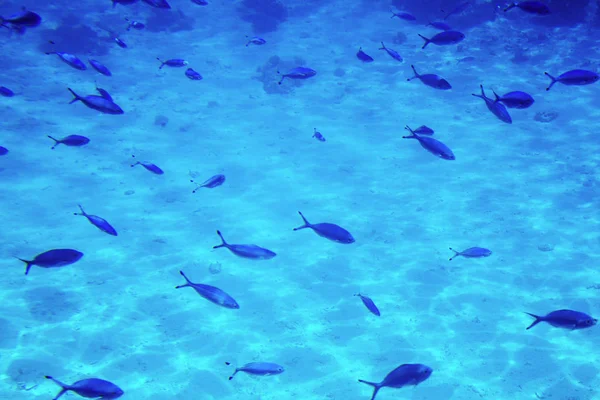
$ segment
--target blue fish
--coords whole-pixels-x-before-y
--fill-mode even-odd
[[[81,211],[80,213],[74,213],[74,215],[78,215],[86,217],[91,224],[95,226],[102,231],[110,235],[114,236],[118,236],[117,231],[104,219],[98,216],[94,215],[90,215],[85,212],[81,205],[78,205]]]
[[[0,156],[4,156],[4,155],[8,154],[9,150],[6,148],[2,146],[0,146]]]
[[[164,172],[161,168],[154,164],[146,161],[138,161],[131,165],[131,167],[135,167],[137,165],[141,165],[147,170],[155,174],[159,175],[163,175],[165,173]],[[133,159],[134,158],[136,156],[132,155]]]
[[[47,52],[44,54],[49,55],[56,54],[59,58],[67,64],[76,69],[81,70],[86,70],[87,68],[84,62],[82,61],[77,57],[71,54],[63,52]]]
[[[137,21],[131,21],[127,18],[124,19],[128,22],[128,25],[126,29],[128,31],[130,31],[132,28],[136,30],[142,30],[145,28],[145,24]]]
[[[460,42],[464,40],[465,36],[462,32],[450,30],[448,31],[444,31],[439,33],[435,35],[431,38],[427,38],[419,34],[419,35],[425,42],[421,49],[425,49],[428,44],[432,43],[438,45],[452,45]]]
[[[377,316],[381,315],[379,310],[371,298],[368,297],[359,293],[354,295],[360,297],[360,298],[367,309],[372,313]]]
[[[450,16],[455,15],[461,14],[471,6],[471,1],[465,1],[457,6],[448,13],[443,19],[445,20],[449,18]]]
[[[445,22],[441,21],[433,21],[435,22],[431,22],[426,26],[431,26],[436,29],[444,31],[448,31],[452,30],[451,26]]]
[[[424,125],[423,125],[419,127],[415,129],[414,128],[414,132],[421,135],[426,135],[430,136],[434,134],[434,130]]]
[[[72,104],[78,101],[80,101],[89,108],[99,111],[106,114],[119,115],[124,113],[120,106],[119,106],[111,100],[106,98],[103,96],[92,95],[84,96],[80,96],[74,92],[71,88],[67,88],[75,98],[68,104]]]
[[[362,380],[358,381],[374,387],[374,391],[371,400],[374,400],[379,390],[384,387],[397,388],[401,388],[407,386],[416,386],[429,378],[433,371],[430,367],[422,364],[403,364],[392,371],[379,383]]]
[[[194,3],[201,6],[207,6],[209,4],[207,0],[190,0]]]
[[[600,77],[598,74],[592,71],[576,69],[575,70],[571,70],[562,74],[557,78],[554,77],[545,71],[545,75],[549,77],[551,81],[550,85],[546,89],[546,91],[549,91],[555,83],[559,82],[565,85],[587,85],[595,83]]]
[[[186,77],[187,77],[191,80],[202,80],[203,78],[201,74],[191,68],[188,68],[185,73]]]
[[[58,268],[72,264],[80,260],[84,254],[76,250],[70,249],[53,249],[37,255],[31,261],[18,258],[20,260],[26,263],[25,275],[28,275],[29,271],[32,266],[38,266],[42,268]]]
[[[363,62],[368,63],[373,62],[374,60],[372,57],[365,53],[362,49],[362,47],[361,46],[356,54],[357,58]]]
[[[392,49],[386,47],[382,41],[381,43],[382,47],[378,49],[381,50],[385,50],[387,53],[389,55],[394,59],[400,62],[403,62],[403,59],[398,52]]]
[[[130,5],[135,3],[139,0],[112,0],[113,8],[118,4],[126,5]]]
[[[153,7],[161,9],[170,9],[171,7],[169,3],[165,0],[144,0],[142,1]]]
[[[11,28],[15,27],[26,28],[32,28],[41,25],[42,19],[40,15],[36,13],[23,8],[19,13],[6,18],[0,16],[0,26]]]
[[[536,320],[531,325],[526,328],[528,330],[541,322],[546,322],[554,327],[572,330],[578,330],[591,327],[597,324],[597,320],[589,315],[581,312],[563,309],[551,312],[544,316],[540,316],[525,312]]]
[[[322,142],[325,142],[326,140],[322,133],[317,131],[315,127],[314,129],[314,133],[312,137],[312,138],[316,138],[318,140]]]
[[[183,67],[188,65],[187,61],[183,59],[171,59],[164,61],[157,57],[156,59],[160,62],[161,62],[161,64],[158,69],[162,69],[165,65],[171,67]]]
[[[538,15],[547,15],[551,13],[549,7],[545,4],[539,1],[522,1],[518,2],[514,2],[507,6],[504,10],[504,13],[514,8],[518,8],[528,13]]]
[[[200,296],[205,298],[213,303],[226,308],[233,309],[238,309],[240,308],[237,302],[229,295],[220,289],[216,287],[208,285],[192,283],[186,276],[182,270],[180,273],[184,278],[186,280],[186,284],[174,287],[177,289],[186,287],[190,287],[194,289]]]
[[[355,242],[355,240],[350,232],[343,228],[335,224],[329,223],[324,223],[310,224],[304,216],[299,210],[298,212],[303,220],[304,225],[293,229],[295,231],[308,228],[312,229],[316,234],[332,241],[344,244],[350,244]]]
[[[78,147],[83,146],[89,143],[90,139],[84,136],[78,135],[70,135],[65,137],[61,139],[57,139],[49,135],[47,137],[53,140],[56,143],[50,148],[55,149],[59,144],[63,144],[67,146],[74,147]]]
[[[14,92],[8,88],[4,87],[5,86],[0,86],[0,95],[4,97],[12,97],[14,96]]]
[[[443,143],[431,137],[422,137],[417,134],[407,126],[404,128],[412,134],[408,136],[401,137],[407,139],[412,138],[417,139],[422,147],[432,154],[443,159],[448,160],[455,160],[455,157],[452,151]]]
[[[290,71],[286,74],[282,74],[282,78],[278,83],[280,86],[285,78],[296,79],[303,79],[301,80],[307,79],[316,75],[317,73],[316,71],[310,68],[304,67],[296,67]],[[281,73],[277,70],[278,74]]]
[[[500,120],[505,123],[512,124],[512,119],[505,106],[501,103],[489,98],[485,94],[484,89],[482,85],[480,85],[481,91],[481,95],[477,94],[471,94],[475,97],[483,99],[489,111],[493,114]]]
[[[50,376],[45,376],[45,378],[51,380],[62,388],[60,392],[56,396],[54,400],[59,399],[64,394],[69,391],[71,391],[85,398],[104,399],[116,399],[120,397],[124,394],[123,390],[113,383],[108,381],[96,378],[91,378],[78,381],[71,385],[64,384]]]
[[[498,96],[494,90],[495,102],[500,102],[504,104],[507,108],[525,109],[531,106],[534,102],[533,97],[527,93],[520,91],[515,91],[507,93],[502,96]]]
[[[90,64],[95,70],[103,75],[108,76],[112,76],[112,74],[110,70],[105,66],[98,61],[93,59],[88,59],[88,60]]]
[[[211,177],[194,189],[192,193],[194,193],[201,188],[206,188],[211,189],[220,186],[224,183],[226,179],[225,175],[219,174]],[[194,180],[190,180],[190,182],[195,183]]]
[[[228,244],[219,230],[217,230],[217,233],[223,242],[219,245],[213,246],[213,249],[222,248],[226,248],[230,251],[237,256],[244,258],[262,260],[266,260],[271,259],[277,255],[272,251],[258,246],[253,244]]]
[[[462,251],[457,251],[452,248],[448,248],[456,254],[449,259],[450,262],[455,258],[459,256],[470,258],[474,258],[487,257],[491,255],[492,251],[488,249],[479,247],[472,247]]]
[[[405,12],[397,12],[397,13],[392,10],[391,9],[392,14],[391,18],[393,19],[395,17],[408,21],[414,21],[417,19],[412,14]]]
[[[448,81],[435,74],[427,74],[419,75],[415,68],[412,64],[411,67],[415,75],[415,76],[407,79],[408,82],[414,79],[418,79],[426,85],[435,89],[442,90],[448,90],[452,88]]]
[[[247,47],[251,44],[258,45],[262,45],[266,44],[266,40],[260,37],[251,37],[253,38],[249,38],[248,42],[246,43],[246,47]],[[245,37],[248,38],[248,36]]]
[[[122,48],[126,48],[128,47],[126,43],[121,39],[117,37],[113,37],[113,41],[120,47]]]
[[[254,375],[264,376],[277,375],[282,373],[286,370],[282,366],[274,363],[264,362],[252,362],[240,367],[236,368],[235,372],[229,377],[231,381],[238,372],[243,372]],[[226,365],[230,365],[232,364],[226,361]]]

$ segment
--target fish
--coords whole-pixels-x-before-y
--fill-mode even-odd
[[[226,308],[233,309],[239,309],[240,307],[236,301],[229,295],[220,289],[216,287],[208,285],[202,284],[192,283],[186,276],[182,270],[180,273],[184,278],[186,280],[186,284],[177,286],[174,288],[178,289],[186,287],[190,287],[194,289],[200,296],[208,300],[213,303]]]
[[[419,35],[425,42],[421,49],[425,49],[428,44],[432,43],[438,45],[452,45],[460,42],[465,39],[465,35],[461,32],[452,30],[447,30],[449,31],[444,31],[439,33],[435,35],[431,38],[427,38],[419,34]]]
[[[505,123],[512,124],[512,119],[505,106],[501,103],[493,100],[485,95],[484,89],[482,85],[480,85],[481,91],[481,95],[477,94],[471,94],[475,97],[483,99],[489,111],[493,114],[500,120]]]
[[[312,137],[312,138],[316,138],[318,140],[322,142],[325,142],[326,140],[324,136],[314,128],[314,133]]]
[[[201,80],[203,79],[202,75],[191,68],[188,68],[185,73],[186,77],[187,77],[191,80]]]
[[[528,13],[538,15],[549,15],[551,12],[550,8],[545,4],[539,1],[522,1],[518,2],[514,2],[508,5],[504,10],[504,13],[514,8],[518,8]]]
[[[127,18],[124,19],[128,22],[128,25],[126,29],[128,31],[130,31],[132,28],[136,30],[142,30],[145,28],[145,24],[138,21],[132,21]]]
[[[238,372],[243,372],[254,375],[264,376],[277,375],[286,371],[283,366],[274,363],[266,362],[252,362],[240,367],[236,368],[233,374],[229,378],[231,381]],[[226,361],[226,365],[230,365],[232,364]]]
[[[83,146],[89,143],[90,139],[84,136],[78,135],[70,135],[65,137],[61,139],[57,139],[49,135],[46,136],[51,139],[56,143],[50,148],[53,150],[60,144],[63,144],[70,147],[78,147]]]
[[[467,1],[460,4],[450,11],[443,19],[445,20],[449,18],[449,17],[453,15],[457,15],[462,13],[471,6],[471,1]]]
[[[442,90],[449,90],[453,87],[446,80],[439,76],[435,74],[427,74],[419,75],[415,69],[414,65],[410,65],[415,75],[415,76],[407,79],[408,82],[414,79],[418,79],[426,85],[435,89]]]
[[[171,9],[171,7],[169,3],[165,0],[141,0],[144,2],[153,7],[161,9]]]
[[[120,397],[124,394],[123,390],[113,383],[108,381],[96,378],[90,378],[81,380],[69,385],[63,383],[50,376],[45,376],[45,378],[51,380],[62,388],[60,392],[57,394],[53,400],[57,400],[64,394],[69,391],[72,391],[82,397],[98,399],[116,399]]]
[[[415,21],[416,19],[417,18],[413,15],[409,13],[405,12],[397,12],[397,13],[392,10],[391,9],[392,14],[391,18],[397,17],[397,18],[409,21]]]
[[[281,80],[278,83],[280,86],[285,78],[296,79],[303,79],[301,80],[307,79],[316,75],[317,73],[316,71],[310,68],[304,67],[296,67],[290,71],[286,74],[282,74]],[[278,70],[277,72],[279,75],[280,73]]]
[[[201,6],[207,6],[209,4],[207,0],[190,0],[194,3]]]
[[[225,175],[219,174],[211,177],[195,188],[192,193],[194,193],[201,188],[206,188],[211,189],[220,186],[224,183],[226,179]],[[190,180],[190,182],[195,183],[194,180]]]
[[[455,156],[451,150],[443,143],[431,137],[424,137],[420,136],[413,131],[410,127],[406,126],[405,129],[409,131],[411,135],[401,137],[407,139],[412,138],[417,139],[422,147],[432,154],[440,158],[447,160],[455,160]]]
[[[551,81],[550,85],[546,89],[546,91],[549,91],[555,83],[559,82],[565,85],[587,85],[595,83],[600,77],[596,72],[585,70],[576,69],[568,71],[562,74],[557,78],[556,78],[545,71],[545,75],[549,77]]]
[[[432,135],[434,134],[434,130],[424,125],[423,125],[419,127],[415,129],[414,128],[414,132],[421,135]]]
[[[78,205],[81,211],[80,213],[74,213],[74,215],[78,215],[86,217],[91,224],[95,226],[102,231],[110,235],[114,236],[118,236],[117,232],[106,220],[98,216],[94,215],[87,214],[84,210],[81,205]]]
[[[354,295],[360,297],[360,298],[367,309],[372,313],[377,316],[380,316],[381,314],[379,310],[371,298],[368,297],[359,293]]]
[[[56,54],[60,59],[70,66],[76,69],[81,70],[86,70],[87,68],[84,62],[74,55],[68,53],[62,52],[47,52],[44,54],[49,55]]]
[[[2,86],[0,86],[0,95],[4,97],[12,97],[14,96],[14,92],[10,89],[6,87]]]
[[[389,55],[394,59],[400,62],[403,62],[403,59],[398,52],[392,49],[386,47],[382,41],[381,43],[382,47],[378,49],[381,50],[385,50],[387,53]]]
[[[4,155],[8,154],[9,150],[6,148],[2,146],[0,146],[0,156],[4,156]]]
[[[407,386],[416,386],[429,378],[433,371],[430,367],[422,364],[403,364],[398,367],[386,375],[386,377],[379,383],[362,380],[359,379],[359,382],[372,386],[374,389],[371,400],[374,400],[379,390],[384,387],[395,388],[401,388]]]
[[[372,57],[365,53],[362,49],[362,47],[361,46],[356,54],[357,58],[363,62],[368,63],[373,62],[374,60]]]
[[[451,26],[445,22],[441,21],[432,21],[434,22],[429,22],[429,24],[425,26],[431,26],[436,29],[444,31],[448,31],[452,30]]]
[[[253,38],[249,38],[248,42],[246,43],[246,47],[247,47],[251,44],[258,45],[262,45],[266,44],[266,40],[260,37],[251,37]],[[248,38],[248,36],[245,37]]]
[[[113,41],[120,47],[122,48],[126,48],[128,47],[126,43],[121,39],[117,37],[112,37]]]
[[[110,70],[105,66],[98,61],[93,59],[88,59],[89,62],[92,67],[98,72],[103,75],[108,76],[112,76],[112,74]]]
[[[597,324],[597,319],[596,319],[585,313],[576,311],[563,309],[551,312],[544,316],[539,316],[531,313],[525,312],[525,314],[529,315],[535,319],[533,323],[526,328],[527,331],[541,322],[546,322],[554,327],[572,330],[578,330],[592,327]]]
[[[72,264],[80,260],[85,255],[81,252],[73,249],[52,249],[35,256],[33,260],[28,260],[17,258],[25,263],[26,263],[25,274],[27,276],[32,266],[38,266],[42,268],[58,268]]]
[[[456,254],[449,259],[450,262],[455,258],[459,256],[470,258],[474,258],[487,257],[491,255],[492,251],[488,249],[479,247],[472,247],[462,251],[457,251],[452,248],[448,248]]]
[[[515,91],[507,93],[503,96],[499,96],[494,90],[495,102],[499,102],[503,103],[506,107],[510,108],[523,109],[529,108],[534,102],[533,97],[527,93],[520,91]]]
[[[124,114],[124,111],[115,103],[111,100],[104,97],[105,96],[89,95],[84,97],[77,95],[71,88],[67,88],[75,98],[68,104],[72,104],[77,101],[80,101],[89,108],[108,114],[117,115]]]
[[[187,61],[183,59],[171,59],[164,61],[160,60],[157,56],[157,60],[162,63],[161,64],[158,69],[162,69],[165,65],[171,67],[183,67],[188,65]]]
[[[147,170],[155,174],[159,175],[163,175],[165,173],[164,172],[161,168],[154,164],[146,161],[138,161],[131,165],[131,167],[135,167],[137,165],[141,165]],[[134,158],[136,156],[132,155],[133,159]]]
[[[139,0],[112,0],[112,4],[113,8],[116,7],[117,4],[126,5],[130,5],[135,3]]]
[[[299,210],[298,212],[303,220],[304,224],[292,230],[295,231],[308,228],[313,230],[316,234],[322,237],[338,243],[346,244],[350,244],[355,242],[355,240],[351,233],[345,229],[335,224],[329,223],[324,223],[310,224],[304,216]]]
[[[227,243],[219,230],[217,230],[217,233],[223,242],[219,245],[213,246],[213,249],[222,248],[226,248],[231,251],[235,255],[244,258],[260,260],[266,260],[271,259],[276,256],[276,253],[272,251],[258,246],[253,244],[229,244]]]
[[[42,21],[42,19],[40,15],[34,12],[30,11],[23,7],[21,12],[6,18],[0,16],[0,26],[11,28],[11,27],[30,28],[36,27],[40,25]]]

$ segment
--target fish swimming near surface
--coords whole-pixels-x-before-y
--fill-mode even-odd
[[[577,69],[571,70],[562,74],[557,78],[556,78],[545,71],[545,75],[549,77],[551,81],[550,85],[546,89],[546,91],[549,91],[553,85],[559,82],[565,85],[575,85],[579,86],[583,85],[587,85],[595,83],[600,77],[596,72],[586,70]]]
[[[400,62],[403,62],[403,59],[398,52],[392,49],[386,47],[382,41],[381,44],[383,46],[378,49],[380,50],[385,50],[390,57]]]
[[[69,104],[72,104],[78,101],[80,101],[87,107],[106,114],[117,115],[124,114],[123,109],[115,103],[104,95],[100,96],[95,95],[81,96],[77,95],[70,87],[68,89],[74,97]]]
[[[549,15],[551,12],[550,8],[545,4],[539,1],[521,1],[517,2],[514,2],[508,5],[504,10],[504,13],[514,8],[518,8],[528,13],[538,15]]]
[[[597,319],[596,319],[585,313],[576,311],[563,309],[551,312],[544,316],[540,316],[525,312],[536,320],[525,329],[529,330],[540,322],[545,322],[554,327],[572,330],[578,330],[592,327],[597,324]]]
[[[298,212],[303,220],[304,224],[303,225],[293,229],[295,231],[303,229],[311,229],[318,235],[325,238],[338,243],[346,244],[350,244],[355,242],[355,240],[350,232],[343,228],[335,224],[329,223],[323,223],[311,224],[304,216],[299,210]]]
[[[78,135],[70,135],[65,137],[61,139],[57,139],[49,135],[46,136],[51,139],[56,143],[50,149],[54,149],[60,144],[71,147],[78,147],[83,146],[89,143],[90,139],[84,136]]]
[[[524,109],[528,108],[533,105],[534,101],[533,97],[527,93],[520,91],[515,91],[507,93],[503,96],[499,96],[494,90],[495,102],[500,102],[504,104],[508,108]]]
[[[416,386],[428,379],[431,375],[433,370],[428,366],[421,364],[402,364],[391,372],[379,383],[362,380],[358,382],[364,383],[373,387],[374,387],[374,391],[370,400],[375,400],[378,391],[384,387],[395,388],[402,388],[406,386]]]
[[[285,78],[294,79],[298,79],[302,80],[307,79],[316,75],[317,73],[316,71],[310,68],[304,67],[296,67],[288,72],[287,74],[283,74],[278,84],[281,85]],[[278,70],[277,72],[279,75],[280,73]]]
[[[240,367],[236,368],[233,374],[229,378],[231,381],[238,372],[244,372],[253,375],[266,376],[277,375],[285,372],[284,367],[280,365],[275,363],[265,362],[252,362]],[[226,365],[230,365],[232,364],[226,361]]]
[[[200,296],[208,300],[213,303],[226,308],[233,309],[238,309],[240,308],[237,302],[229,295],[220,289],[216,287],[208,285],[194,283],[189,280],[182,270],[180,273],[184,278],[186,280],[186,284],[177,286],[174,288],[178,289],[186,287],[190,287],[194,289]]]
[[[53,249],[39,254],[34,257],[33,260],[28,260],[17,258],[25,263],[26,263],[25,275],[27,276],[32,266],[38,266],[42,268],[58,268],[72,264],[80,260],[84,254],[79,251],[71,249]]]
[[[419,34],[419,35],[425,42],[421,49],[425,49],[430,43],[437,45],[451,45],[456,44],[460,42],[465,39],[465,35],[462,32],[450,30],[448,31],[444,31],[439,33],[435,35],[431,38],[427,38]]]
[[[362,47],[361,46],[356,54],[357,58],[363,62],[368,63],[373,62],[374,60],[372,57],[365,53],[362,49]]]
[[[448,260],[451,261],[458,256],[462,256],[468,258],[476,258],[487,257],[491,255],[492,251],[488,249],[479,247],[472,247],[462,251],[457,251],[452,248],[448,248],[456,254]]]
[[[84,210],[81,205],[77,205],[79,206],[81,212],[73,214],[86,217],[91,224],[95,226],[102,231],[110,235],[114,236],[118,236],[117,232],[106,220],[98,216],[94,215],[87,214]]]
[[[78,381],[70,385],[61,382],[50,376],[45,376],[45,378],[51,380],[62,388],[60,392],[55,397],[53,400],[57,400],[64,394],[69,391],[72,391],[82,397],[98,399],[116,399],[120,397],[124,394],[123,390],[113,383],[108,381],[96,378],[91,378]]]
[[[192,193],[196,193],[199,189],[204,188],[212,189],[222,185],[224,183],[226,179],[225,175],[219,174],[211,177],[195,188],[192,192]],[[195,183],[194,179],[189,182]]]
[[[163,175],[165,173],[164,172],[161,168],[154,164],[146,161],[138,161],[131,165],[131,167],[135,167],[137,165],[141,165],[147,170],[155,174],[159,175]],[[132,155],[133,159],[134,158],[136,156]]]
[[[274,258],[276,255],[276,253],[272,251],[258,246],[253,244],[228,244],[219,230],[217,230],[217,233],[223,242],[219,245],[213,246],[213,249],[222,248],[226,248],[234,254],[239,257],[244,258],[260,260],[266,260]]]
[[[471,94],[475,97],[482,98],[485,102],[486,106],[490,112],[495,115],[498,119],[505,123],[512,124],[512,119],[505,106],[501,103],[489,98],[485,95],[484,88],[480,84],[481,94]]]
[[[452,86],[446,80],[435,74],[424,74],[422,75],[418,74],[413,64],[411,67],[415,75],[415,76],[407,79],[408,82],[414,79],[418,79],[424,84],[435,89],[442,90],[448,90],[452,88]]]
[[[354,296],[358,296],[362,301],[366,308],[373,314],[377,316],[381,315],[380,311],[373,301],[372,299],[367,296],[366,296],[359,293],[354,295]]]
[[[455,160],[455,156],[451,150],[443,143],[431,137],[424,137],[419,135],[409,127],[407,126],[404,128],[412,134],[408,136],[404,136],[401,138],[408,139],[414,139],[418,140],[421,146],[426,150],[432,154],[440,158],[447,160]]]

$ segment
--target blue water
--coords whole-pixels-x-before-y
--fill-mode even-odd
[[[456,45],[425,47],[417,34],[430,37],[439,32],[424,24],[441,17],[461,1],[327,1],[221,1],[201,6],[186,0],[169,0],[172,10],[158,10],[142,2],[112,7],[110,1],[0,2],[0,16],[12,15],[23,6],[42,15],[43,23],[20,34],[0,29],[1,58],[0,85],[15,91],[15,97],[0,97],[0,144],[10,151],[0,158],[1,269],[0,292],[0,399],[52,399],[61,389],[43,375],[69,383],[97,377],[118,384],[127,399],[279,400],[298,399],[368,400],[373,390],[357,380],[378,381],[402,363],[422,363],[434,369],[431,377],[416,387],[382,388],[376,399],[466,399],[600,399],[596,327],[571,332],[542,323],[526,331],[532,320],[524,311],[541,315],[564,308],[597,315],[599,293],[598,170],[598,84],[579,86],[556,85],[548,92],[546,71],[555,76],[576,68],[596,71],[598,18],[596,1],[548,2],[554,13],[539,17],[514,9],[504,14],[498,3],[475,1],[463,12],[446,20],[467,37]],[[529,109],[509,109],[513,124],[500,122],[477,97],[481,83],[489,96],[519,90],[531,94],[536,101]],[[26,277],[22,261],[57,247],[76,249],[86,254],[79,262],[59,268],[33,267]],[[406,127],[431,126],[435,138],[453,150],[456,160],[445,160],[428,153],[415,139],[402,139]],[[232,310],[212,304],[188,288],[174,290],[184,283],[180,270],[193,281],[218,287],[235,298],[241,308]],[[109,116],[72,101],[68,86],[82,96],[95,94],[95,84],[109,92],[125,114]],[[357,242],[341,245],[307,230],[292,231],[302,223],[298,210],[312,223],[332,222],[350,231]],[[219,248],[218,228],[230,243],[255,244],[278,253],[270,260],[247,260]],[[47,51],[60,51],[98,60],[111,69],[113,77],[74,69]],[[251,362],[274,362],[286,369],[276,376],[231,375],[236,368]],[[452,84],[452,90],[437,90],[410,79],[412,63],[421,74],[436,73]],[[108,221],[119,233],[110,237],[77,215],[78,205]],[[493,250],[489,258],[454,258],[448,247],[463,250],[475,245]],[[82,147],[53,146],[47,135],[59,138],[77,134],[91,139]],[[282,79],[279,74],[300,66],[315,69],[318,75],[305,80]],[[191,193],[197,185],[217,173],[227,176],[224,185]],[[355,293],[369,295],[381,312],[380,318],[369,312]],[[187,60],[184,68],[160,67],[156,58]],[[133,164],[136,160],[154,163],[166,172],[160,176]],[[415,22],[392,18],[390,8],[415,14]],[[382,41],[405,59],[402,64],[378,49]],[[146,29],[125,31],[127,18],[146,23]],[[267,44],[246,46],[246,35],[263,37]],[[359,47],[376,61],[363,64],[356,56]],[[193,82],[183,74],[189,66],[204,78]],[[121,49],[110,39],[116,35],[129,46]],[[327,141],[312,138],[315,127]],[[80,398],[71,392],[60,399]]]

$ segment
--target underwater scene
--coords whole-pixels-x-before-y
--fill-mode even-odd
[[[483,0],[52,0],[0,1],[0,213],[3,219],[0,234],[0,399],[265,400],[591,400],[600,399],[600,355],[598,349],[600,212],[599,63],[600,0],[493,1]]]

